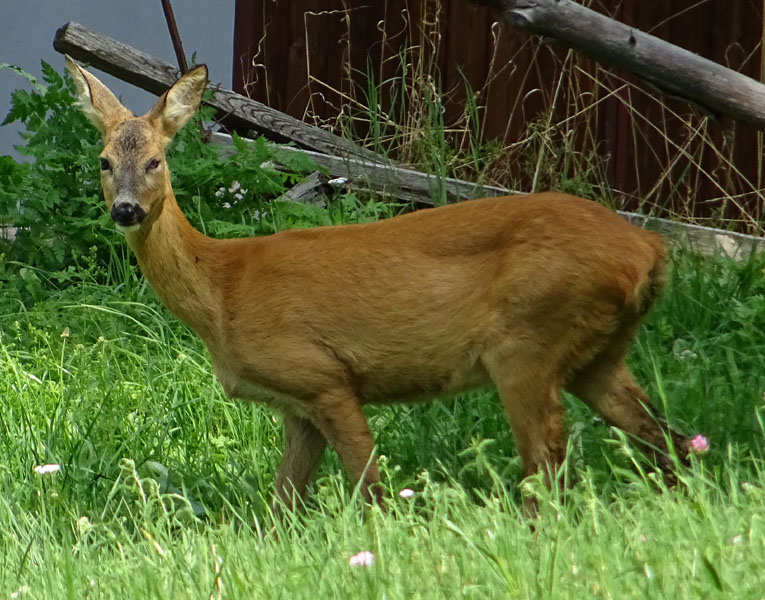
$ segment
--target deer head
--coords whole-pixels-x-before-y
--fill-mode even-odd
[[[103,135],[104,147],[100,155],[102,185],[107,206],[118,229],[127,232],[148,231],[162,210],[165,198],[171,193],[169,172],[165,160],[165,151],[174,134],[186,124],[198,107],[208,82],[207,66],[201,65],[188,72],[163,94],[151,110],[141,117],[135,117],[100,80],[66,56],[67,69],[75,81],[80,105],[84,113]]]

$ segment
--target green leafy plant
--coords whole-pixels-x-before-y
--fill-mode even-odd
[[[19,89],[12,93],[12,107],[2,124],[21,122],[24,128],[18,152],[32,160],[20,163],[9,156],[0,156],[0,225],[14,229],[15,240],[3,248],[7,260],[40,269],[47,273],[61,273],[70,267],[83,268],[82,257],[93,259],[107,274],[114,257],[125,255],[113,249],[120,239],[114,232],[104,208],[97,157],[101,146],[100,135],[76,107],[74,83],[43,61],[43,83],[20,69],[6,65],[30,83],[31,90]],[[280,196],[306,172],[319,168],[306,155],[282,152],[261,138],[250,144],[235,136],[233,152],[224,157],[219,147],[205,142],[200,124],[212,121],[213,110],[207,106],[176,138],[167,153],[178,201],[194,225],[213,234],[246,235],[273,232],[275,227],[262,219],[264,202]],[[303,225],[319,225],[323,220],[313,215]]]
[[[72,263],[72,256],[87,253],[91,246],[107,247],[100,195],[98,166],[93,158],[98,151],[99,136],[75,106],[73,83],[60,75],[49,64],[42,62],[43,85],[30,76],[22,73],[32,86],[32,91],[20,89],[12,92],[12,107],[2,124],[20,121],[26,129],[20,134],[25,143],[16,147],[19,153],[33,160],[20,165],[5,155],[0,162],[0,224],[16,227],[15,241],[7,250],[9,259],[20,260],[45,269],[58,269]]]

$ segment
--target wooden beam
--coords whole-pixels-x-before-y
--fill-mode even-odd
[[[317,204],[325,206],[325,198],[332,195],[335,192],[333,186],[329,184],[329,177],[318,171],[306,176],[304,180],[296,184],[281,196],[280,200],[306,204]]]
[[[292,142],[301,148],[337,156],[362,158],[366,161],[387,164],[389,160],[329,132],[309,125],[255,101],[218,86],[211,86],[215,93],[208,104],[216,108],[221,121],[228,127],[242,131],[252,130],[275,142]],[[126,44],[93,31],[76,22],[69,22],[56,32],[53,45],[56,50],[157,95],[164,93],[180,76],[178,69],[167,63]]]
[[[667,219],[649,217],[632,212],[616,211],[630,222],[641,227],[660,233],[671,242],[682,247],[687,247],[701,254],[708,255],[723,254],[738,261],[745,260],[753,253],[765,252],[765,238],[708,227],[674,221]]]
[[[757,81],[679,47],[605,16],[570,0],[472,0],[473,2],[500,10],[508,22],[531,32],[556,39],[604,63],[629,72],[672,94],[715,114],[723,114],[765,131],[765,86]]]
[[[446,178],[409,169],[355,159],[337,157],[315,152],[285,146],[279,148],[279,152],[301,152],[311,157],[317,165],[323,168],[331,178],[345,178],[350,189],[388,195],[403,201],[431,204],[451,202],[480,197],[506,195],[512,192],[503,187],[483,185],[451,178]],[[232,145],[231,135],[216,132],[211,135],[210,142],[224,146]]]

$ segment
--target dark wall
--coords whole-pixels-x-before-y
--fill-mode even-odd
[[[576,148],[593,149],[601,155],[609,183],[624,194],[626,208],[633,208],[643,199],[670,212],[692,201],[698,217],[761,218],[759,137],[752,128],[724,119],[706,120],[703,114],[684,102],[668,98],[629,75],[608,70],[548,40],[543,40],[498,23],[500,15],[464,0],[327,0],[320,2],[305,0],[236,1],[233,87],[270,106],[317,123],[332,122],[341,110],[352,114],[354,103],[365,104],[366,76],[371,73],[377,82],[401,75],[403,63],[416,70],[420,64],[447,94],[445,117],[447,125],[464,113],[465,81],[478,93],[485,139],[498,138],[508,145],[522,140],[541,111],[555,103],[554,123],[567,119]],[[604,0],[588,4],[606,14],[759,80],[762,76],[760,45],[764,34],[761,0],[663,0],[655,3],[636,0]],[[382,86],[381,105],[387,110],[396,97],[394,88]]]

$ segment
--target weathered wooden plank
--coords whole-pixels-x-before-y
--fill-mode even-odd
[[[257,50],[257,38],[254,33],[261,21],[262,9],[250,0],[235,0],[234,16],[235,24],[233,35],[233,54],[232,77],[234,91],[243,95],[251,96],[250,91],[254,91],[259,86],[252,86],[253,80],[257,76],[252,62]],[[265,81],[260,86],[265,88]]]
[[[715,113],[723,114],[765,130],[765,85],[743,75],[658,38],[623,24],[570,0],[472,0],[478,3],[500,10],[507,21],[530,32],[554,38],[604,63],[632,73],[668,92]]]
[[[329,184],[329,178],[322,173],[317,171],[309,175],[302,181],[296,184],[280,197],[281,200],[307,204],[320,204],[324,205],[324,200],[325,196],[331,196],[334,190],[333,186]]]
[[[369,162],[388,163],[387,159],[329,132],[314,127],[225,88],[212,86],[216,94],[208,103],[217,109],[227,126],[242,130],[252,130],[274,141],[281,142],[293,142],[299,147],[336,156],[359,157]],[[146,90],[159,95],[177,80],[181,73],[172,65],[121,42],[93,31],[76,22],[69,22],[57,31],[53,44],[55,49]]]
[[[448,203],[477,197],[506,195],[512,192],[502,187],[477,184],[451,178],[445,178],[404,168],[383,165],[358,159],[348,159],[284,146],[279,151],[288,152],[303,152],[309,156],[333,178],[345,178],[350,189],[373,192],[392,196],[400,200],[433,205],[433,198],[445,193]],[[211,142],[221,145],[232,145],[231,136],[216,132],[211,135]]]
[[[765,238],[697,225],[677,222],[667,219],[655,218],[630,212],[619,211],[617,212],[633,224],[661,233],[664,237],[675,244],[688,247],[695,251],[705,255],[724,254],[736,260],[745,260],[752,252],[765,252]]]

